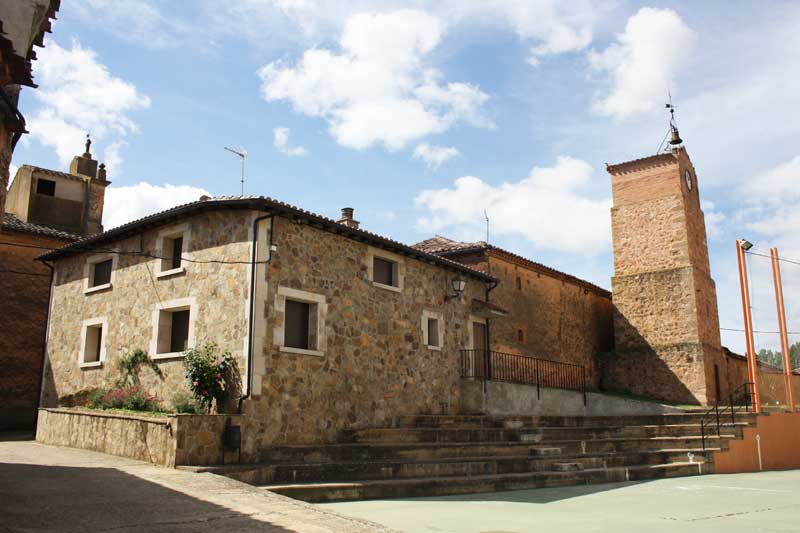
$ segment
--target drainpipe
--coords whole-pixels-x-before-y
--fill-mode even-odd
[[[45,261],[41,261],[50,271],[50,280],[48,292],[48,302],[45,323],[44,341],[42,347],[42,368],[39,374],[38,389],[39,392],[36,401],[34,415],[34,439],[38,428],[38,411],[40,407],[43,393],[44,376],[47,360],[47,349],[50,315],[50,311],[52,303],[52,291],[54,279],[54,269],[53,265]]]
[[[486,322],[486,363],[487,375],[484,381],[484,389],[486,386],[486,381],[492,378],[491,357],[490,355],[491,349],[490,319],[487,315]],[[490,292],[498,286],[499,282],[498,280],[493,280],[490,286],[486,287],[485,297],[487,304],[490,300]]]
[[[246,363],[247,367],[247,388],[246,393],[241,396],[238,403],[237,413],[241,415],[243,401],[251,396],[253,371],[252,366],[252,362],[254,342],[253,335],[254,325],[256,277],[257,273],[256,267],[258,238],[258,228],[259,222],[270,217],[269,242],[268,247],[269,253],[265,262],[265,266],[270,262],[272,253],[274,222],[274,214],[267,214],[256,218],[253,220],[253,230],[251,262],[250,305],[248,313],[248,344],[247,359]]]

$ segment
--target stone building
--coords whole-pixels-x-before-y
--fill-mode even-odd
[[[51,272],[47,264],[34,260],[48,249],[59,248],[82,237],[102,231],[102,220],[104,192],[107,184],[104,167],[92,159],[87,142],[87,152],[74,158],[69,173],[25,165],[19,169],[9,191],[0,231],[0,290],[3,294],[5,327],[14,333],[0,336],[0,362],[5,370],[0,375],[0,399],[5,407],[0,412],[0,428],[28,428],[33,426],[40,387]]]
[[[205,199],[157,213],[43,255],[55,268],[42,405],[65,403],[93,388],[108,386],[117,376],[114,360],[130,349],[146,348],[163,372],[163,379],[143,370],[142,384],[168,407],[176,391],[185,390],[183,350],[213,341],[233,354],[242,375],[242,449],[248,454],[268,444],[330,442],[341,429],[385,424],[398,414],[459,412],[461,350],[473,347],[472,321],[488,309],[487,290],[496,280],[463,264],[363,231],[347,209],[338,222],[265,197]]]
[[[582,365],[592,387],[597,387],[599,380],[597,365],[598,356],[613,349],[613,334],[611,293],[595,285],[481,241],[472,243],[458,242],[439,236],[415,244],[416,248],[465,264],[490,274],[500,281],[491,293],[491,301],[509,312],[507,317],[492,322],[488,343],[492,351],[511,353]]]
[[[615,355],[605,360],[607,385],[645,396],[685,403],[713,403],[728,395],[727,365],[721,347],[715,285],[710,273],[704,218],[700,202],[697,174],[685,149],[681,145],[670,152],[608,166],[613,192],[612,227],[615,275],[612,280],[614,315]]]
[[[17,107],[20,86],[36,87],[33,81],[31,62],[36,56],[33,45],[42,46],[44,33],[50,31],[51,22],[59,8],[60,0],[15,0],[0,2],[0,220],[3,220],[3,211],[8,183],[11,158],[15,145],[25,131],[25,119]]]

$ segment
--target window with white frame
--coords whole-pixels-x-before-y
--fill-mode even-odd
[[[84,270],[84,292],[89,293],[111,288],[113,284],[115,270],[117,261],[116,254],[98,254],[88,258]]]
[[[185,261],[190,237],[190,233],[188,224],[171,227],[160,231],[157,238],[157,276],[160,277],[173,275],[185,272]]]
[[[279,286],[276,297],[275,309],[278,316],[274,333],[274,342],[279,346],[279,350],[285,352],[312,355],[324,356],[325,344],[325,334],[324,321],[327,310],[326,296],[320,294]]]
[[[438,312],[424,310],[422,314],[422,332],[423,342],[429,349],[436,350],[441,350],[444,339],[444,328],[443,315]]]
[[[79,355],[79,366],[84,367],[91,367],[102,366],[105,356],[105,344],[108,328],[106,318],[87,319],[82,325],[81,345]]]
[[[402,290],[405,267],[405,263],[402,256],[380,249],[369,247],[366,259],[368,275],[368,279],[372,282],[374,286],[398,292]]]
[[[154,327],[151,342],[151,353],[154,358],[178,357],[194,345],[194,322],[196,315],[194,298],[186,298],[164,302],[156,305],[153,314]]]

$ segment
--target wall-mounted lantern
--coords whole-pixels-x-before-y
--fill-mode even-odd
[[[445,296],[445,301],[452,299],[457,298],[462,294],[465,289],[466,285],[466,279],[463,278],[460,273],[457,273],[453,279],[451,280],[451,284],[454,294]]]

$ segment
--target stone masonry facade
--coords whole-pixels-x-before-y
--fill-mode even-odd
[[[466,268],[434,257],[426,260],[330,229],[298,217],[275,214],[254,224],[265,212],[245,209],[210,208],[172,221],[155,224],[101,246],[117,251],[111,287],[86,294],[86,265],[94,253],[84,252],[57,258],[44,393],[46,407],[74,403],[92,389],[109,386],[117,376],[114,360],[128,349],[153,347],[155,310],[171,301],[193,301],[191,346],[212,341],[235,356],[245,386],[252,384],[241,415],[243,460],[257,460],[259,450],[272,445],[333,442],[341,430],[390,423],[393,417],[407,413],[458,413],[460,396],[459,351],[468,347],[471,301],[484,298],[489,276],[466,270],[467,286],[458,298],[446,299],[455,272]],[[286,299],[299,299],[315,303],[311,328],[315,331],[315,349],[303,350],[282,346]],[[181,227],[189,237],[184,256],[194,260],[173,276],[158,277],[158,260],[140,256],[136,252],[158,250],[158,236],[171,232]],[[143,386],[168,406],[175,392],[186,389],[181,353],[155,359],[165,378],[160,379],[147,369],[141,371]],[[107,327],[102,365],[80,366],[81,334],[87,320],[100,321]],[[399,288],[372,282],[372,258],[377,256],[395,262],[400,276]],[[248,368],[248,312],[250,308],[252,238],[257,227],[257,263],[254,276],[253,357]],[[428,345],[424,317],[439,317],[439,346]],[[203,263],[221,259],[239,264]]]
[[[584,367],[589,388],[596,389],[601,384],[597,358],[613,349],[613,331],[611,293],[590,283],[547,267],[485,243],[458,243],[442,237],[435,237],[414,246],[427,249],[490,274],[498,279],[498,284],[490,293],[491,302],[508,311],[508,316],[490,320],[490,350],[528,356],[580,365]]]
[[[626,390],[640,395],[685,403],[713,403],[717,401],[717,387],[722,398],[726,398],[729,389],[720,340],[715,286],[710,274],[704,219],[700,204],[696,173],[684,149],[678,148],[672,152],[608,167],[611,176],[614,199],[612,218],[615,275],[612,281],[614,315],[615,353],[603,360],[605,386]]]

